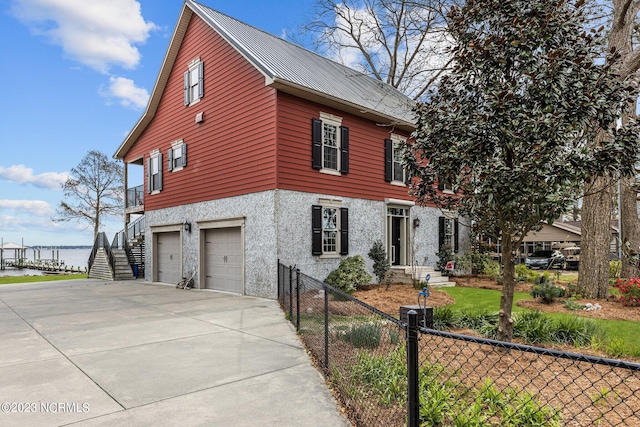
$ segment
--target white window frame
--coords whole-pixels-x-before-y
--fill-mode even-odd
[[[162,187],[161,182],[156,185],[155,180],[156,175],[161,177],[162,166],[161,155],[160,150],[155,150],[150,153],[150,165],[151,169],[149,172],[149,176],[151,180],[150,186],[151,190],[151,194],[156,194],[160,192]]]
[[[188,64],[188,90],[189,102],[188,106],[194,105],[200,101],[200,90],[199,85],[200,83],[199,68],[201,61],[199,56]]]
[[[171,172],[176,172],[180,171],[184,169],[182,158],[184,154],[183,146],[185,146],[185,142],[181,139],[176,141],[172,142],[172,148],[171,146],[172,154],[172,167]],[[180,156],[176,157],[176,153],[179,149],[180,153]]]
[[[402,167],[402,173],[401,180],[396,179],[396,166],[398,165],[402,166],[401,164],[401,159],[396,159],[397,155],[399,155],[400,151],[398,148],[399,144],[406,142],[406,138],[399,136],[401,135],[392,134],[391,137],[392,145],[392,150],[391,159],[392,163],[391,178],[391,184],[396,185],[402,186],[406,186],[406,179],[407,173],[406,168]]]
[[[320,119],[322,122],[322,167],[319,172],[337,175],[341,175],[340,171],[341,169],[341,134],[342,118],[331,114],[320,112]],[[325,144],[328,136],[326,127],[331,127],[335,128],[335,147]],[[334,150],[336,158],[335,163],[335,168],[326,166],[327,159],[326,154],[327,149]]]
[[[339,200],[325,199],[319,199],[319,205],[322,206],[322,253],[321,258],[335,258],[340,257],[341,239],[341,235],[340,210],[342,206],[342,202]],[[325,216],[327,210],[333,210],[335,217],[335,228],[325,228]],[[335,249],[331,250],[327,250],[328,233],[334,233],[333,245]]]
[[[455,222],[456,218],[445,215],[444,218],[443,245],[447,245],[453,250],[455,246]]]

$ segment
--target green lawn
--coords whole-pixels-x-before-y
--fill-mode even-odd
[[[31,276],[10,276],[0,277],[0,285],[8,284],[29,283],[37,282],[54,281],[62,280],[81,279],[87,278],[87,274],[68,274],[62,275],[53,275]]]
[[[479,311],[498,312],[499,308],[501,291],[477,288],[455,287],[439,288],[453,297],[456,302],[449,306],[458,311],[466,310],[469,311]],[[630,354],[636,356],[640,356],[640,334],[637,333],[640,327],[640,322],[599,319],[592,319],[602,330],[604,338],[602,351],[613,342],[626,347],[625,354]],[[532,298],[530,294],[521,292],[516,292],[514,296],[514,302],[513,311],[517,313],[528,309],[516,306],[516,304],[519,300]],[[575,315],[565,313],[544,313],[554,319],[558,319],[570,317]]]

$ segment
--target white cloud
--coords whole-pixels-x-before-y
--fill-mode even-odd
[[[41,200],[4,200],[0,200],[0,209],[8,209],[8,210],[24,212],[41,217],[49,217],[54,211],[49,203]],[[8,218],[7,216],[2,218]]]
[[[61,186],[66,181],[69,176],[67,172],[58,173],[56,172],[48,172],[36,175],[33,174],[33,169],[28,168],[24,165],[13,165],[7,168],[0,167],[0,179],[21,184],[31,184],[37,187],[52,190],[61,190]]]
[[[137,109],[142,109],[146,106],[150,96],[147,90],[143,88],[136,87],[133,80],[121,77],[112,77],[109,78],[110,84],[108,90],[100,90],[100,95],[108,97],[114,97],[119,99],[120,104],[126,107],[131,107]]]
[[[144,43],[152,30],[157,28],[154,23],[145,21],[141,14],[140,4],[134,0],[13,0],[12,10],[14,15],[35,33],[46,37],[53,43],[61,46],[68,56],[103,73],[107,73],[110,67],[115,66],[131,69],[138,65],[140,58],[140,53],[134,45]]]

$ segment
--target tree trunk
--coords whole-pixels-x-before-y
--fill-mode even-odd
[[[640,231],[637,204],[637,190],[635,184],[635,179],[624,178],[620,181],[621,193],[621,205],[620,220],[622,243],[629,242],[628,249],[635,252],[639,252],[640,240]],[[629,253],[625,253],[622,258],[622,277],[638,277],[639,273],[639,269],[635,266],[630,264]]]
[[[501,253],[504,266],[503,271],[503,286],[500,303],[499,319],[497,340],[511,342],[513,335],[513,326],[512,309],[514,296],[515,280],[515,267],[514,256],[512,252],[512,237],[503,231],[502,234],[502,248]]]
[[[577,292],[586,298],[604,299],[608,296],[609,264],[611,233],[610,221],[612,209],[612,193],[611,180],[604,177],[596,177],[587,184],[587,194],[583,199],[583,204],[581,226],[581,246]]]

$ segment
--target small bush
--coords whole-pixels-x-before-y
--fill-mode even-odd
[[[634,278],[620,279],[620,278],[616,280],[615,286],[621,294],[619,298],[623,306],[633,306],[635,307],[640,306],[640,278]]]
[[[581,310],[586,307],[585,306],[576,302],[575,300],[571,299],[567,299],[565,302],[565,307],[570,310],[574,311],[579,310]]]
[[[533,286],[531,292],[532,297],[536,298],[540,297],[544,303],[549,304],[553,302],[555,298],[565,297],[565,290],[563,287],[557,286],[547,281],[542,281],[542,283]],[[546,276],[541,276],[542,278]]]
[[[379,286],[386,281],[390,266],[387,254],[384,248],[382,241],[376,240],[373,245],[368,254],[368,256],[373,262],[373,271],[376,276],[378,280],[377,282]]]
[[[519,337],[529,344],[548,342],[552,341],[553,336],[552,329],[552,321],[538,310],[534,311],[528,311],[516,314],[513,329],[513,333],[514,337]]]
[[[590,319],[574,316],[574,317],[559,319],[553,331],[553,341],[559,343],[573,345],[577,347],[589,346],[593,340],[600,336],[601,332],[597,324]]]
[[[500,263],[499,262],[490,260],[485,263],[484,269],[484,273],[492,280],[496,280],[500,277],[501,273]]]
[[[620,277],[622,269],[622,261],[620,260],[611,260],[609,263],[609,278],[611,279],[615,279]]]
[[[526,266],[526,264],[517,264],[515,267],[515,274],[517,282],[526,282],[533,283],[537,280],[540,275]]]
[[[355,291],[358,285],[369,284],[372,279],[365,269],[365,261],[361,255],[356,255],[342,260],[338,268],[330,273],[325,282],[334,287],[341,290],[346,293],[351,294]]]
[[[357,348],[366,348],[373,349],[378,347],[380,343],[381,328],[379,323],[368,323],[354,326],[353,326],[342,334],[343,340],[350,343]]]
[[[433,311],[433,328],[437,330],[445,331],[456,324],[456,317],[455,313],[451,307],[445,306],[435,307]]]
[[[445,271],[446,265],[449,261],[453,261],[455,258],[453,251],[453,248],[449,245],[441,245],[439,252],[435,254],[439,258],[436,264],[436,270],[441,271]]]

